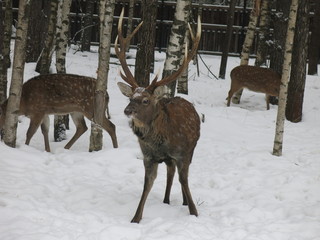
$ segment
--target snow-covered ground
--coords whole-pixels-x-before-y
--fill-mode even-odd
[[[176,176],[174,183],[170,205],[162,203],[165,187],[166,169],[164,164],[160,165],[157,178],[145,206],[143,218],[139,225],[130,223],[140,199],[144,177],[142,157],[136,138],[129,127],[128,120],[122,112],[128,101],[117,88],[116,83],[121,80],[118,74],[118,66],[111,65],[108,88],[110,99],[111,120],[116,124],[119,148],[113,150],[109,135],[104,131],[104,146],[101,152],[88,153],[89,131],[78,140],[70,150],[63,149],[66,142],[53,143],[52,128],[50,137],[52,153],[45,152],[43,140],[40,130],[32,139],[29,147],[24,144],[29,119],[22,117],[18,129],[16,150],[8,147],[1,141],[0,146],[0,240],[134,240],[138,239],[149,240],[190,240],[320,240],[320,80],[318,76],[307,76],[303,115],[303,121],[299,123],[285,122],[283,157],[277,157],[272,155],[277,107],[272,105],[268,112],[265,106],[264,95],[245,91],[240,105],[232,105],[228,108],[225,100],[230,84],[229,71],[241,61],[237,58],[229,58],[226,80],[214,80],[200,61],[200,76],[196,76],[196,67],[190,63],[190,92],[188,96],[183,96],[193,103],[199,113],[205,115],[205,122],[201,124],[201,136],[195,151],[189,177],[190,188],[199,213],[199,217],[190,216],[187,207],[182,205],[181,187]],[[67,72],[95,77],[97,66],[97,51],[81,53],[70,49],[67,58]],[[208,55],[203,57],[214,73],[218,75],[221,57]],[[25,75],[26,80],[38,74],[34,73],[35,64],[26,64]],[[156,53],[157,67],[163,67],[164,53]],[[67,133],[69,139],[73,134],[74,125]],[[118,62],[113,57],[111,62]],[[128,63],[135,63],[132,58]]]

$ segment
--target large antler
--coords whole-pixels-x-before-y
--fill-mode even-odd
[[[120,71],[120,74],[123,80],[127,82],[133,89],[139,87],[130,70],[126,61],[126,48],[132,38],[136,33],[139,29],[143,23],[143,22],[140,23],[130,35],[125,38],[123,37],[122,30],[122,25],[124,13],[124,8],[123,8],[120,15],[118,26],[118,36],[116,37],[115,44],[115,51],[118,58],[121,64],[124,74]],[[120,44],[120,50],[118,47],[118,39]]]
[[[192,49],[190,51],[188,55],[188,47],[186,43],[185,49],[185,53],[184,60],[182,64],[178,70],[171,75],[168,76],[164,78],[159,81],[158,82],[156,77],[152,82],[147,88],[148,90],[152,92],[159,86],[165,85],[177,79],[183,72],[195,55],[200,41],[201,35],[201,23],[200,16],[198,16],[197,27],[197,32],[195,37],[189,23],[188,25],[191,36],[193,43]]]

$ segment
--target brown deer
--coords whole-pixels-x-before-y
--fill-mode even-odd
[[[48,115],[53,114],[70,114],[76,126],[76,131],[73,137],[64,147],[68,150],[87,129],[84,117],[85,115],[89,120],[93,121],[93,115],[96,80],[93,78],[70,74],[50,74],[48,75],[40,75],[33,78],[24,83],[22,89],[22,93],[20,103],[19,115],[24,115],[30,118],[30,124],[27,131],[25,144],[29,145],[31,139],[40,125],[44,139],[46,152],[50,152],[49,139],[48,141],[49,119]],[[117,139],[115,131],[115,126],[111,121],[104,117],[101,127],[107,131],[111,137],[114,149],[118,147]],[[4,124],[7,105],[7,100],[1,105],[0,116],[0,128],[1,130]],[[106,106],[102,109],[106,109],[108,98],[106,96]]]
[[[126,61],[126,47],[132,37],[138,30],[142,23],[135,29],[131,35],[124,39],[122,32],[123,10],[119,18],[118,30],[118,36],[115,43],[115,50],[123,69],[124,73],[120,72],[122,79],[130,85],[119,82],[118,85],[122,93],[130,99],[130,102],[124,111],[125,115],[131,118],[131,127],[134,133],[137,137],[144,157],[145,174],[143,191],[139,205],[131,222],[139,223],[142,217],[144,206],[147,198],[157,174],[158,164],[164,162],[167,167],[167,184],[164,199],[164,203],[170,204],[170,193],[176,166],[177,168],[182,189],[183,201],[183,205],[188,205],[189,211],[191,215],[199,216],[197,210],[192,198],[188,183],[188,172],[191,162],[194,150],[200,135],[200,119],[195,109],[191,103],[180,97],[169,98],[165,98],[158,92],[159,88],[177,79],[181,74],[195,54],[200,40],[201,28],[200,17],[198,21],[197,35],[194,39],[193,47],[189,55],[186,47],[185,52],[185,56],[183,64],[176,72],[171,75],[166,77],[159,81],[155,78],[150,85],[144,88],[138,85],[130,70]],[[118,44],[118,38],[120,45],[120,50]]]
[[[270,96],[274,96],[278,97],[281,81],[281,76],[270,68],[264,68],[255,66],[245,65],[241,65],[232,69],[230,74],[231,78],[231,85],[230,90],[228,94],[227,101],[227,106],[230,106],[230,102],[233,95],[235,93],[241,89],[246,88],[252,91],[264,93],[266,94],[266,102],[267,110],[269,110],[269,102]]]

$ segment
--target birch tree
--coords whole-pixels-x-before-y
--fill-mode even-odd
[[[6,115],[4,127],[4,140],[5,144],[11,147],[16,147],[16,138],[18,118],[18,112],[20,105],[21,91],[23,82],[25,61],[26,53],[26,45],[28,25],[28,13],[30,5],[31,0],[29,1],[20,1],[19,3],[18,22],[16,30],[16,37],[14,51],[13,68],[9,96],[6,112]]]
[[[249,61],[250,50],[252,46],[254,38],[254,36],[257,24],[258,18],[260,11],[261,0],[255,0],[254,4],[254,8],[252,10],[250,14],[250,18],[249,23],[247,29],[246,35],[242,49],[240,65],[248,65]],[[239,104],[243,90],[242,89],[237,92],[236,93],[232,99],[232,103]]]
[[[69,35],[69,19],[68,15],[70,12],[71,0],[64,0],[59,2],[58,9],[57,18],[57,22],[56,49],[56,67],[57,73],[66,73],[66,54],[67,46]],[[59,142],[66,139],[66,129],[68,129],[68,125],[69,119],[68,115],[54,115],[54,141]]]
[[[0,105],[6,98],[7,100],[7,83],[8,67],[9,69],[11,63],[10,60],[10,46],[12,27],[12,0],[7,0],[1,3],[5,4],[1,10],[2,11],[3,23],[2,27],[3,27],[2,41],[0,43],[0,49],[1,47],[0,56]]]
[[[267,61],[268,45],[267,41],[269,40],[268,36],[269,36],[270,23],[271,19],[271,4],[270,0],[262,0],[261,9],[261,11],[259,23],[259,36],[257,54],[255,64],[255,66],[267,66]]]
[[[50,5],[51,3],[50,11],[50,15],[48,29],[45,42],[45,45],[42,51],[40,59],[37,63],[36,67],[36,71],[40,73],[41,74],[48,74],[50,69],[51,61],[54,45],[54,39],[56,32],[57,13],[58,5],[58,0],[51,0]]]
[[[189,8],[191,5],[191,0],[177,0],[176,9],[175,11],[173,23],[170,34],[169,42],[167,46],[166,58],[162,75],[162,78],[172,74],[174,72],[180,67],[181,61],[181,55],[184,44],[185,37],[187,26],[187,21],[189,14]],[[168,84],[169,92],[170,96],[174,96],[175,92],[176,85],[176,81]]]
[[[276,124],[275,138],[274,140],[273,155],[280,156],[282,155],[283,141],[284,126],[285,116],[285,111],[287,99],[287,93],[290,71],[292,56],[292,50],[295,32],[295,28],[297,12],[298,8],[298,0],[292,0],[289,16],[288,23],[285,50],[284,60],[282,74],[280,89],[279,98],[278,110]]]
[[[115,0],[100,0],[99,12],[100,26],[100,32],[99,55],[98,72],[97,79],[95,100],[94,109],[94,119],[96,123],[101,124],[103,114],[107,114],[103,110],[105,105],[109,103],[104,100],[109,99],[107,92],[107,87],[109,67],[111,40],[112,27],[113,19],[115,4]],[[89,151],[98,151],[102,149],[102,130],[93,123],[92,122]]]

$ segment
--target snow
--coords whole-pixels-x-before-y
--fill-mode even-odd
[[[53,142],[53,128],[50,129],[51,153],[45,152],[41,130],[37,131],[29,146],[24,145],[26,130],[29,123],[29,118],[20,117],[17,139],[17,148],[13,149],[0,142],[0,240],[103,240],[107,239],[136,240],[187,240],[320,240],[320,115],[320,81],[318,76],[307,76],[303,115],[303,121],[299,123],[285,122],[283,157],[277,157],[272,155],[277,107],[272,105],[270,110],[266,111],[264,95],[248,91],[244,91],[240,105],[233,104],[226,108],[226,98],[230,83],[229,72],[241,61],[237,58],[229,58],[226,80],[214,80],[200,61],[200,77],[196,76],[196,67],[190,63],[189,95],[184,97],[193,103],[199,113],[206,120],[201,125],[201,135],[190,167],[189,182],[191,191],[199,213],[198,217],[190,216],[187,207],[182,205],[182,198],[180,184],[175,176],[170,205],[162,203],[165,189],[166,169],[164,164],[159,166],[158,176],[146,202],[143,218],[140,224],[130,223],[139,201],[143,186],[144,172],[142,157],[137,140],[129,127],[128,120],[123,111],[129,100],[121,94],[116,84],[121,79],[118,75],[118,66],[111,64],[108,87],[112,120],[116,124],[119,148],[113,149],[109,135],[104,131],[104,144],[103,151],[88,153],[90,130],[85,133],[68,151],[63,148],[68,140],[58,143]],[[67,71],[72,73],[95,77],[97,66],[97,50],[83,53],[70,49],[67,56]],[[215,75],[219,71],[220,57],[207,55],[202,57]],[[35,76],[35,63],[28,63],[25,70],[25,80]],[[156,68],[163,66],[164,53],[156,53]],[[75,125],[71,125],[71,130],[67,132],[67,139],[73,135]],[[134,59],[128,59],[129,64],[134,63]],[[118,62],[113,57],[111,62]]]

